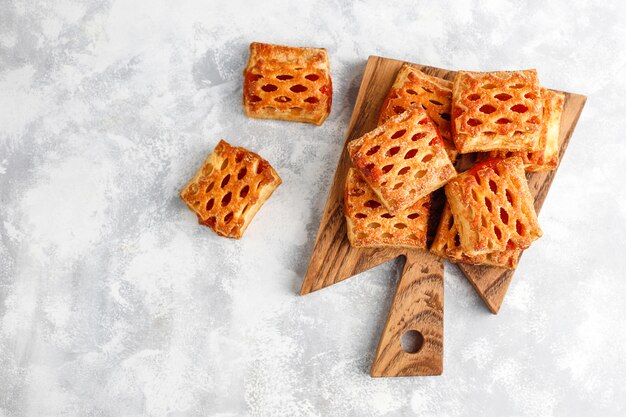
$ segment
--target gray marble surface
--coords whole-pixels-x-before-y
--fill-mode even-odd
[[[626,416],[626,272],[624,256],[626,233],[625,161],[626,103],[626,7],[623,2],[558,1],[419,2],[265,1],[0,1],[0,416],[456,416]],[[539,219],[545,234],[524,256],[498,317],[490,314],[454,265],[445,264],[445,374],[438,378],[369,379],[368,371],[397,280],[399,263],[393,262],[307,297],[297,296],[367,57],[372,53],[446,68],[483,70],[537,67],[543,85],[588,95],[588,102]],[[251,40],[328,48],[335,89],[333,112],[323,127],[247,119],[241,111],[241,74]],[[221,137],[260,153],[276,167],[285,182],[259,212],[242,241],[219,238],[198,224],[176,195]]]

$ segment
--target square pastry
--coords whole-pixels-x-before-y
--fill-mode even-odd
[[[444,149],[443,142],[434,124],[421,107],[416,107],[392,117],[379,127],[348,144],[348,150],[353,163],[377,195],[379,199],[393,215],[413,205],[419,200],[442,186],[455,176],[456,172]]]
[[[376,195],[356,169],[350,168],[346,178],[344,201],[344,213],[346,218],[349,241],[353,247],[376,247],[395,246],[426,249],[427,229],[431,196],[426,196],[410,207],[393,215],[381,204]]]
[[[469,170],[457,176],[446,185],[445,191],[460,238],[460,247],[467,256],[482,255],[491,252],[515,248],[524,249],[542,235],[537,219],[532,196],[525,175],[522,158],[517,157],[504,159],[494,158],[480,162]]]
[[[460,244],[460,238],[449,204],[446,203],[443,210],[435,238],[429,251],[441,257],[446,258],[455,263],[462,263],[478,265],[486,265],[508,269],[516,269],[519,257],[522,253],[522,249],[508,248],[503,251],[496,251],[474,256],[466,255],[462,250]]]
[[[539,150],[543,115],[543,102],[536,70],[524,70],[522,71],[480,73],[476,72],[458,71],[453,84],[452,117],[453,138],[459,153],[484,152],[496,150],[519,151],[532,151]]]
[[[237,239],[241,237],[256,213],[277,187],[281,184],[281,180],[277,173],[266,160],[254,153],[240,147],[233,147],[222,139],[192,179],[187,184],[180,193],[180,197],[190,209],[196,213],[200,224],[208,226],[219,235]]]
[[[564,94],[546,89],[542,89],[542,98],[544,102],[543,111],[542,131],[540,139],[540,150],[532,152],[493,151],[488,154],[488,157],[496,157],[505,158],[513,156],[520,156],[524,162],[525,170],[531,172],[549,171],[557,168],[558,164],[560,123],[564,102]]]
[[[291,47],[258,43],[251,43],[250,48],[250,57],[244,72],[243,103],[245,114],[250,117],[312,123],[320,126],[330,113],[332,100],[332,85],[328,58],[325,48],[309,48]]]
[[[452,139],[450,122],[451,118],[452,82],[438,77],[428,75],[410,65],[405,63],[398,72],[395,81],[386,98],[381,109],[379,120],[379,125],[384,123],[392,116],[403,113],[406,109],[417,106],[421,106],[436,125],[442,137],[444,145],[450,159],[453,163],[458,153]]]

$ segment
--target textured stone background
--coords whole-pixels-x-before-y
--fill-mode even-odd
[[[447,416],[475,415],[504,416],[622,416],[626,414],[626,297],[624,247],[626,232],[625,162],[626,102],[626,7],[623,2],[545,1],[419,2],[267,1],[0,1],[0,416],[372,416],[376,415]],[[366,60],[371,53],[447,68],[481,70],[538,67],[543,85],[589,95],[589,100],[540,218],[545,235],[526,253],[498,317],[490,314],[454,266],[446,264],[445,335],[445,375],[437,378],[370,379],[367,374],[397,279],[397,262],[385,265],[303,299],[297,295]],[[243,68],[251,40],[328,48],[335,88],[333,113],[322,127],[244,118],[240,101]],[[285,181],[256,217],[242,241],[222,240],[198,225],[176,194],[221,137],[259,152],[275,166]]]

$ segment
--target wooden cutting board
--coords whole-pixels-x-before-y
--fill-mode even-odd
[[[367,63],[342,152],[324,211],[311,258],[301,289],[302,295],[327,287],[397,257],[405,257],[405,263],[371,370],[371,376],[394,376],[439,375],[443,369],[443,263],[441,259],[425,251],[400,248],[357,249],[350,246],[347,236],[343,208],[344,180],[351,164],[347,150],[348,142],[359,137],[375,128],[381,106],[403,61],[371,56]],[[491,312],[495,314],[499,309],[514,272],[492,267],[486,267],[458,264],[461,269]],[[559,140],[561,158],[586,100],[584,96],[566,93]],[[540,210],[556,171],[528,174],[529,184],[535,199],[535,209]],[[452,80],[456,72],[415,64],[411,64],[429,74]],[[403,336],[416,333],[421,344],[417,352],[402,347]],[[461,160],[461,165],[468,162]]]

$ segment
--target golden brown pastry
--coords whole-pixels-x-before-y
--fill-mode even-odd
[[[429,195],[421,199],[415,205],[393,215],[380,203],[379,199],[356,169],[350,168],[346,178],[344,201],[344,213],[346,218],[349,241],[353,247],[379,247],[394,246],[425,249],[426,245],[427,229],[431,196]]]
[[[416,107],[393,117],[379,127],[348,144],[348,150],[353,163],[390,213],[395,214],[413,205],[419,200],[439,188],[457,174],[444,149],[442,140],[434,124],[421,107]]]
[[[187,184],[180,193],[180,197],[190,209],[196,213],[200,224],[208,226],[219,235],[237,239],[241,237],[256,213],[273,192],[281,183],[281,179],[267,161],[256,154],[240,147],[233,147],[222,139],[192,179]]]
[[[561,115],[563,110],[564,100],[564,95],[561,93],[542,88],[542,98],[544,101],[544,113],[542,123],[542,133],[540,139],[540,150],[533,152],[494,151],[489,153],[489,157],[496,157],[505,158],[513,156],[518,156],[523,159],[526,172],[533,172],[548,171],[556,169],[558,165],[558,145]]]
[[[476,72],[458,71],[453,84],[452,117],[453,140],[459,153],[482,152],[497,150],[529,152],[539,150],[543,115],[543,102],[536,70],[525,70],[506,72]]]
[[[406,109],[417,106],[421,106],[436,125],[442,137],[445,148],[451,161],[454,162],[458,152],[452,140],[450,121],[451,117],[452,83],[439,77],[431,76],[405,63],[398,72],[395,81],[382,106],[379,121],[380,126],[392,116],[403,113]]]
[[[460,244],[460,239],[457,228],[448,203],[446,203],[444,207],[435,238],[430,249],[432,253],[456,263],[462,263],[478,265],[487,265],[514,270],[517,266],[519,257],[522,253],[522,249],[508,248],[503,251],[496,251],[474,256],[466,255],[462,250]]]
[[[519,156],[505,159],[495,158],[480,162],[469,170],[457,176],[446,185],[445,192],[459,233],[461,250],[468,256],[477,256],[492,252],[515,248],[524,249],[542,235],[537,219],[530,190],[525,175],[523,161]]]
[[[250,117],[312,123],[320,126],[330,113],[332,101],[332,84],[327,53],[323,48],[309,48],[291,47],[258,43],[251,43],[250,48],[250,57],[244,73],[243,102],[245,114]]]

